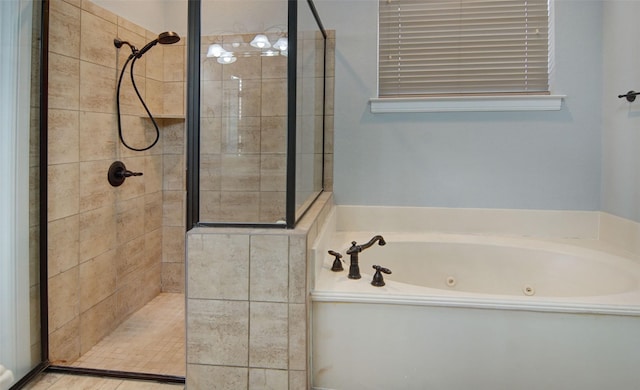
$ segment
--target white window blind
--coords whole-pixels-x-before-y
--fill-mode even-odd
[[[506,93],[545,94],[549,89],[549,11],[548,0],[380,0],[379,15],[379,97],[425,96],[439,94],[502,94]]]

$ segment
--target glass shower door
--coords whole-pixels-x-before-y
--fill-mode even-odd
[[[40,236],[39,175],[39,99],[40,3],[28,0],[0,1],[0,20],[3,54],[0,60],[0,83],[3,87],[0,91],[0,163],[3,167],[3,184],[0,188],[0,272],[0,364],[0,389],[5,390],[27,375],[42,362],[40,322],[39,241]]]

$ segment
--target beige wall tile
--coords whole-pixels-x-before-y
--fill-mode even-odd
[[[309,383],[307,371],[301,371],[289,370],[289,390],[307,390],[309,387]]]
[[[186,133],[185,121],[181,119],[164,119],[162,132],[163,142],[163,153],[168,154],[182,155],[185,154],[185,131]]]
[[[49,51],[74,58],[79,58],[80,52],[80,8],[61,0],[55,0],[50,2],[49,13]]]
[[[134,270],[125,276],[122,280],[118,280],[118,290],[115,295],[116,299],[116,320],[120,321],[139,309],[161,292],[161,265],[158,261],[156,264],[147,265]]]
[[[95,4],[90,0],[82,0],[81,6],[83,10],[85,10],[110,22],[116,25],[117,21],[117,15]]]
[[[138,25],[118,15],[117,22],[118,26],[122,28],[126,29],[142,37],[144,42],[139,43],[139,48],[142,48],[145,43],[146,43],[147,39],[146,40],[147,31],[145,28]]]
[[[247,366],[249,330],[249,302],[189,299],[187,306],[187,332],[189,336],[187,342],[187,362],[192,363],[237,366]]]
[[[112,331],[115,326],[116,320],[116,302],[115,295],[113,295],[98,303],[80,315],[80,340],[81,354],[85,353],[106,335]]]
[[[239,59],[234,63],[222,66],[222,80],[229,80],[233,77],[237,77],[243,81],[250,80],[261,80],[261,56],[252,56],[250,57],[243,57]]]
[[[249,367],[265,368],[288,369],[288,304],[282,303],[250,302],[250,309],[249,359]]]
[[[221,156],[218,154],[201,154],[200,159],[200,191],[220,191],[221,187]]]
[[[201,89],[201,109],[200,107],[201,117],[206,118],[216,117],[220,118],[223,116],[222,105],[223,100],[222,87],[223,86],[222,81],[203,81]],[[237,109],[233,112],[237,113]]]
[[[226,117],[222,119],[222,129],[225,129],[221,133],[221,151],[224,153],[260,153],[260,117],[248,117],[242,116],[241,118],[235,117]]]
[[[50,311],[48,316],[49,320],[49,328],[50,332],[58,329],[68,322],[74,319],[80,314],[79,305],[79,286],[78,282],[79,274],[79,267],[73,267],[73,268],[49,278],[48,294],[50,307],[55,307],[56,311]]]
[[[145,165],[146,161],[146,157],[142,156],[141,157],[139,151],[137,157],[126,157],[121,160],[125,165],[127,170],[134,172],[142,172],[143,176],[133,176],[126,179],[124,183],[115,189],[117,200],[121,201],[143,196],[145,193],[145,182],[146,178],[144,174]]]
[[[48,160],[49,164],[56,164],[78,162],[79,154],[79,122],[78,111],[51,109],[48,112]]]
[[[286,80],[275,79],[273,80],[263,80],[262,84],[261,105],[261,111],[262,116],[287,116],[287,84]]]
[[[203,46],[203,53],[201,57],[201,72],[203,81],[222,81],[223,65],[218,63],[216,58],[206,58],[206,52],[208,49],[209,44],[205,45],[207,46]]]
[[[164,114],[164,83],[150,78],[147,78],[145,82],[145,91],[144,100],[155,119],[158,121],[157,115]],[[143,109],[140,103],[136,104]],[[146,113],[140,113],[140,115],[146,115]]]
[[[104,160],[100,161],[80,162],[80,212],[91,210],[112,205],[115,199],[116,190],[108,183],[107,175],[111,161],[109,160]]]
[[[49,57],[49,65],[48,69],[49,73],[48,99],[49,109],[53,109],[57,108],[61,109],[78,110],[80,102],[80,80],[78,76],[80,69],[80,60],[50,52]]]
[[[185,229],[182,227],[177,227],[167,226],[163,228],[162,252],[163,258],[163,262],[172,263],[184,263],[185,249]]]
[[[271,155],[261,155],[260,172],[260,191],[282,191],[286,190],[286,167],[287,163],[286,159],[286,155],[275,154]]]
[[[144,196],[135,198],[124,201],[117,202],[115,215],[116,221],[116,243],[120,244],[129,241],[134,238],[142,236],[144,233],[144,221],[145,209]]]
[[[221,143],[222,121],[220,117],[216,118],[211,118],[201,117],[200,134],[201,137],[200,142],[200,149],[202,154],[218,154],[222,151],[220,145]]]
[[[97,209],[88,211],[80,214],[79,218],[80,228],[80,262],[88,260],[107,251],[115,245],[116,241],[116,234],[115,211],[112,206],[108,206]]]
[[[272,57],[262,57],[262,79],[287,79],[287,71],[288,57],[282,56],[276,56]]]
[[[163,229],[159,228],[144,235],[145,241],[145,258],[146,256],[145,264],[160,264],[162,261],[162,254],[161,250],[163,237],[162,236],[162,230]]]
[[[80,60],[89,62],[111,68],[115,68],[116,57],[114,54],[114,47],[113,40],[116,36],[117,32],[116,24],[105,20],[86,11],[82,11],[81,18]]]
[[[187,379],[186,384],[189,390],[246,390],[248,387],[248,379],[247,368],[237,367],[225,367],[205,365],[195,364],[187,364]]]
[[[307,316],[306,305],[304,304],[289,304],[289,369],[303,370],[307,370]]]
[[[50,221],[69,216],[78,213],[79,207],[79,163],[50,165],[48,169],[48,220]]]
[[[307,252],[306,237],[303,235],[291,235],[289,238],[289,303],[305,303],[308,295],[307,283]]]
[[[115,293],[116,287],[116,267],[114,267],[116,251],[111,250],[90,260],[80,264],[80,310],[83,312],[89,309],[102,300]]]
[[[277,192],[260,192],[260,199],[259,222],[275,222],[278,220],[284,220],[286,213],[286,191],[279,191]]]
[[[79,129],[80,149],[79,153],[81,161],[113,159],[115,157],[117,137],[117,128],[116,119],[114,115],[110,113],[98,113],[81,111],[79,114]]]
[[[223,79],[222,112],[222,117],[238,117],[240,113],[245,117],[260,117],[261,113],[261,93],[264,89],[265,83],[258,80],[240,80],[235,80]],[[219,96],[219,89],[217,93]]]
[[[185,186],[185,180],[184,155],[164,155],[163,160],[163,190],[184,190]]]
[[[183,293],[185,288],[184,271],[185,270],[184,263],[163,263],[162,266],[162,287],[161,285],[162,292],[179,293]]]
[[[71,363],[77,359],[80,355],[80,344],[79,329],[80,319],[79,315],[56,330],[49,333],[49,359],[52,364],[64,364]]]
[[[175,45],[166,45],[164,48],[163,75],[163,79],[165,82],[172,81],[185,81],[185,76],[184,72],[185,68],[185,46]]]
[[[225,192],[220,193],[220,208],[219,213],[220,221],[229,222],[256,222],[259,218],[259,204],[260,192]]]
[[[200,218],[202,222],[214,222],[222,220],[220,215],[221,209],[221,193],[218,191],[214,191],[200,190]]]
[[[270,117],[261,117],[261,135],[260,139],[261,145],[261,153],[286,153],[287,139],[287,118],[284,116],[274,116]]]
[[[289,240],[287,235],[252,235],[250,241],[250,299],[254,301],[288,302],[288,287],[289,271],[288,260]]]
[[[184,226],[185,222],[184,220],[185,194],[183,191],[163,191],[163,226]]]
[[[163,174],[163,160],[162,155],[150,155],[144,157],[144,167],[143,174],[144,178],[145,194],[155,193],[162,190]]]
[[[146,63],[145,62],[146,70],[145,74],[148,80],[163,81],[164,75],[164,45],[156,45],[153,49],[149,51],[144,55]],[[157,34],[153,34],[155,35],[154,39],[147,36],[147,40],[150,41],[157,38]]]
[[[149,119],[144,118],[139,115],[121,115],[122,133],[125,143],[131,147],[140,149],[148,147],[155,138],[156,134],[154,129]],[[118,141],[117,146],[118,149],[122,158],[140,157],[142,152],[129,150]],[[153,147],[154,149],[158,147],[158,145]]]
[[[113,69],[105,66],[99,65],[84,61],[80,61],[80,109],[84,111],[115,113],[115,75]]]
[[[222,155],[221,162],[221,189],[224,191],[258,191],[260,183],[259,179],[260,165],[260,155],[239,155],[229,154],[227,155]]]
[[[174,115],[184,115],[185,113],[184,106],[185,108],[185,83],[181,81],[175,82],[164,82],[164,113]]]
[[[117,279],[117,289],[121,288],[126,280],[125,277],[130,273],[146,264],[145,241],[145,237],[138,237],[120,245],[116,249],[116,257],[114,263],[114,267],[116,271]]]
[[[78,252],[79,250],[79,220],[77,214],[72,216],[52,221],[48,223],[48,243],[47,247],[48,251],[48,276],[51,277],[70,269],[79,264]]]
[[[123,77],[120,87],[120,110],[122,115],[133,115],[139,118],[147,115],[146,112],[135,90],[130,77],[130,71],[128,67]],[[147,95],[147,80],[141,76],[135,76],[135,84],[138,91],[143,98]],[[154,104],[159,104],[152,99],[145,99],[145,103],[149,100],[148,104],[155,108]],[[114,91],[112,102],[115,112],[116,103]],[[158,84],[153,80],[148,80],[149,84]],[[134,66],[134,72],[137,72],[138,66]],[[120,76],[120,72],[118,72],[118,81]],[[113,88],[117,92],[117,86]]]
[[[207,234],[203,235],[189,235],[188,292],[189,298],[248,300],[249,295],[249,237],[245,235],[228,235]]]
[[[285,370],[279,370],[261,369],[251,368],[249,371],[249,390],[261,390],[284,389],[289,389],[289,383],[288,372]]]
[[[157,192],[148,194],[145,194],[144,198],[145,204],[144,227],[146,233],[153,231],[162,227],[162,191]]]

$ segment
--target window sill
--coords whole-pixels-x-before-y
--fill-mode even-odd
[[[439,112],[494,112],[517,111],[560,111],[565,95],[533,95],[505,96],[468,96],[401,98],[373,98],[369,100],[371,113],[416,113]]]

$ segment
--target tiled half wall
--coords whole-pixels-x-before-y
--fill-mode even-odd
[[[187,288],[187,386],[190,390],[235,389],[262,389],[266,388],[299,390],[308,389],[309,349],[309,303],[308,285],[311,271],[307,264],[308,252],[330,210],[333,200],[331,193],[323,193],[294,230],[219,228],[195,228],[187,234],[188,275]]]

